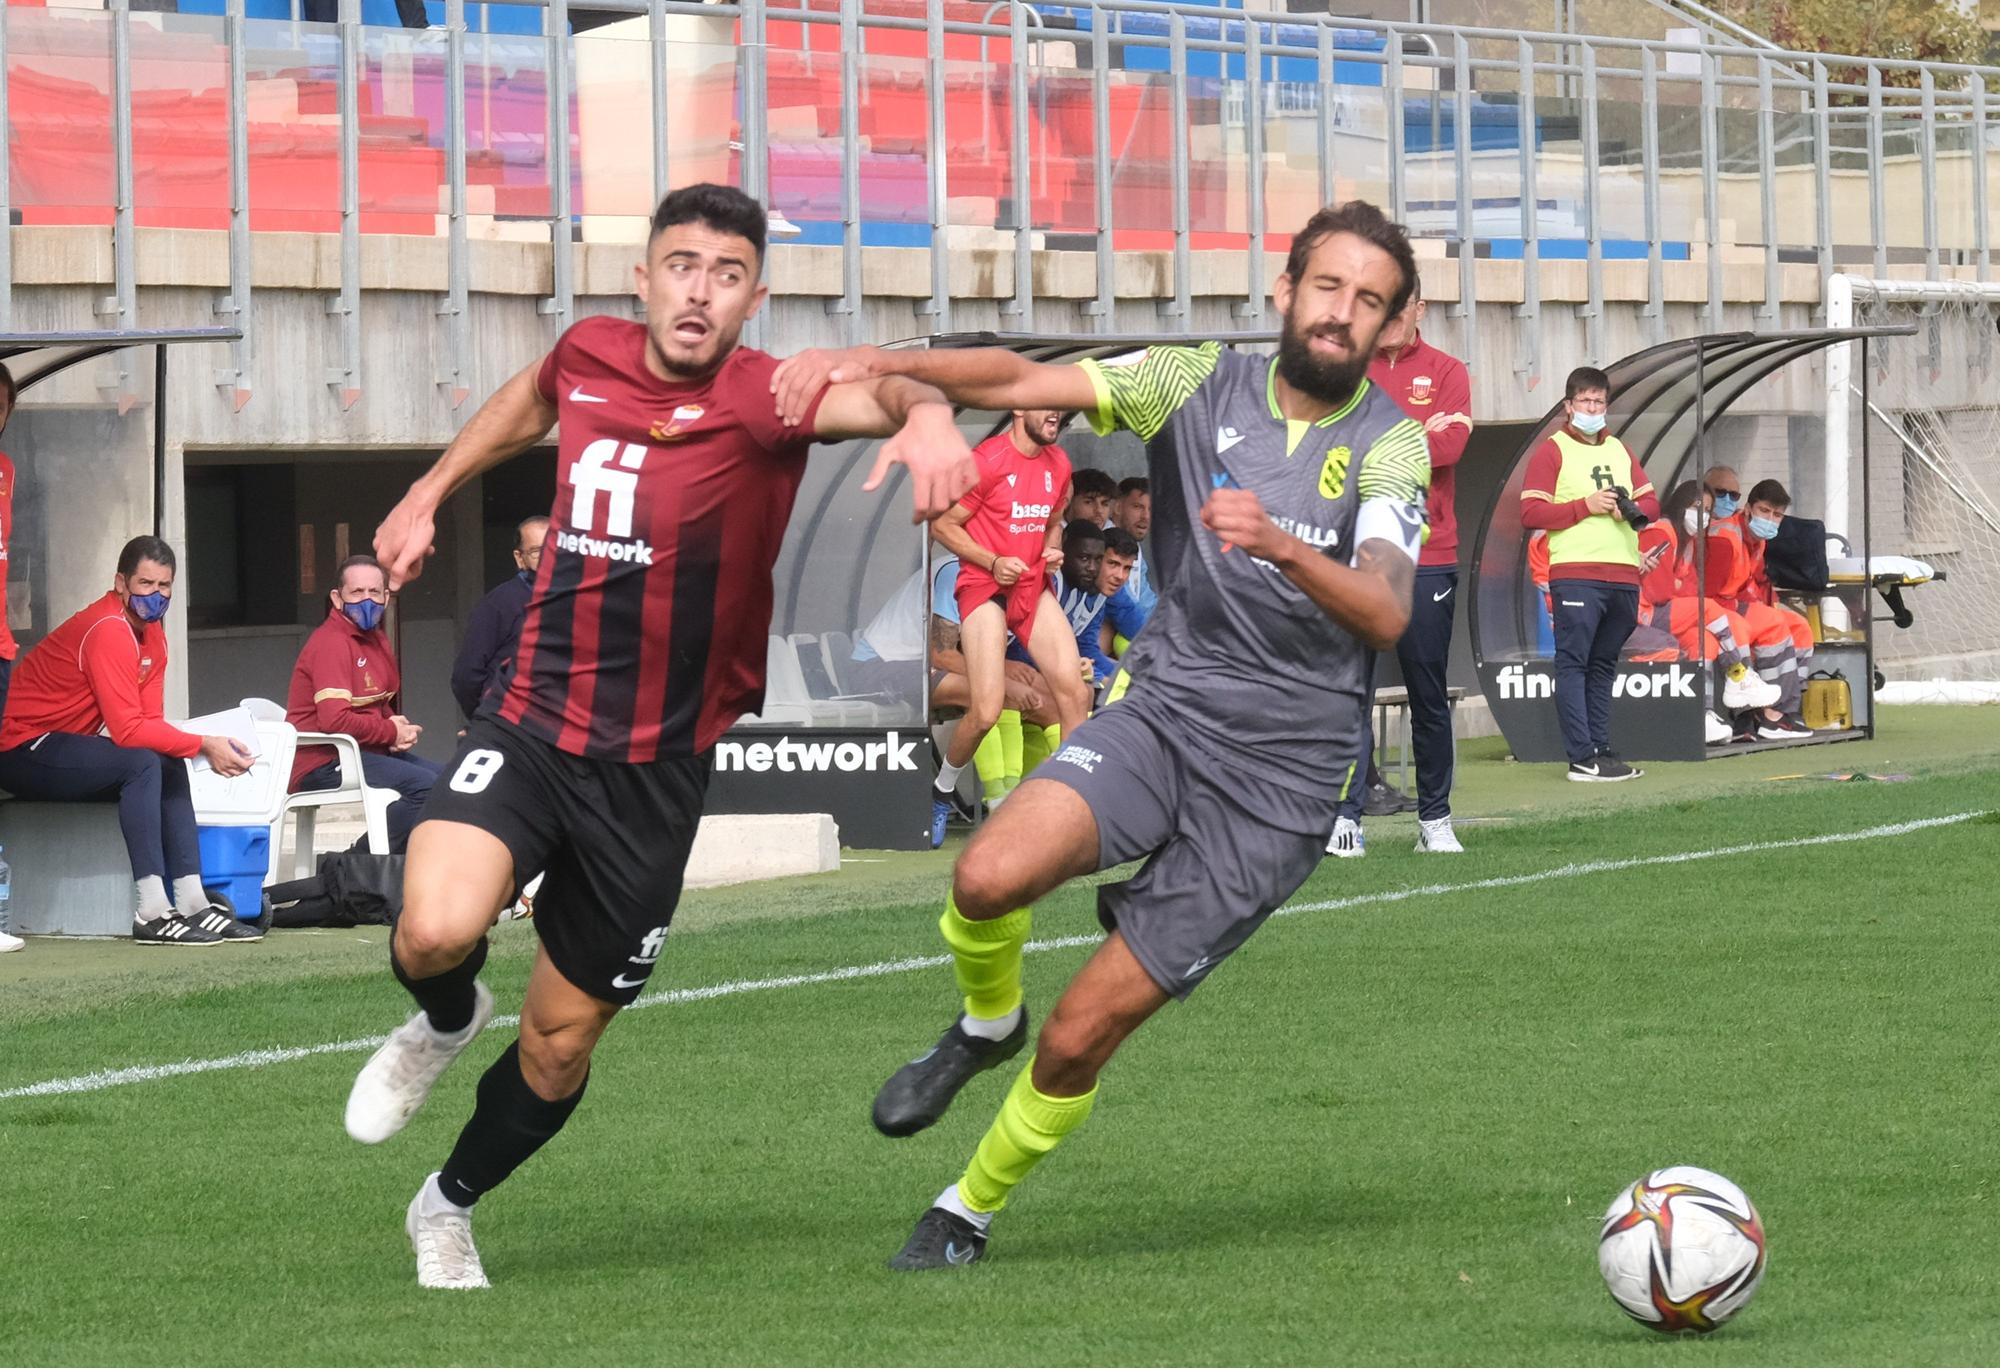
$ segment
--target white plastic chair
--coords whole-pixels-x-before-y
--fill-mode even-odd
[[[383,856],[390,852],[386,811],[401,796],[394,790],[367,786],[363,780],[360,746],[352,736],[296,731],[284,719],[284,709],[268,699],[244,699],[240,703],[258,723],[261,741],[273,723],[282,730],[275,745],[266,743],[266,756],[273,760],[279,798],[270,815],[271,872],[266,883],[277,882],[279,860],[286,817],[297,812],[291,879],[310,876],[315,866],[314,838],[318,808],[334,804],[361,803],[369,852]],[[340,782],[335,788],[286,794],[296,748],[311,745],[332,745],[339,763]],[[283,750],[282,763],[277,763],[279,748]]]

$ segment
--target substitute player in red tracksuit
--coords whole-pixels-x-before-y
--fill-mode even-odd
[[[1454,755],[1447,673],[1458,582],[1458,539],[1455,509],[1455,472],[1473,430],[1469,371],[1461,361],[1424,341],[1419,330],[1427,309],[1419,282],[1403,312],[1385,327],[1367,373],[1370,382],[1392,398],[1405,415],[1424,426],[1430,456],[1431,476],[1427,505],[1429,533],[1421,551],[1409,626],[1397,643],[1396,655],[1407,693],[1417,773],[1418,851],[1461,853],[1462,849],[1450,824],[1450,801]],[[1360,824],[1364,793],[1358,784],[1341,803],[1327,853],[1347,858],[1365,853]],[[1373,772],[1372,741],[1366,745],[1371,773],[1367,789],[1393,802],[1397,796]]]
[[[1766,640],[1774,644],[1753,647],[1754,666],[1762,677],[1778,685],[1782,695],[1774,707],[1777,716],[1762,715],[1756,723],[1756,734],[1763,739],[1790,739],[1813,734],[1800,717],[1803,687],[1814,651],[1813,631],[1801,615],[1775,605],[1762,572],[1763,542],[1746,534],[1739,477],[1732,467],[1713,466],[1701,476],[1704,491],[1713,501],[1713,516],[1706,529],[1706,593],[1743,615],[1755,640]],[[1785,660],[1775,644],[1780,631],[1791,642],[1791,659]],[[1757,585],[1760,579],[1765,583],[1761,599]]]
[[[363,779],[369,787],[394,789],[400,796],[386,811],[390,853],[401,854],[442,766],[411,753],[423,730],[399,713],[400,675],[388,638],[380,628],[387,604],[386,576],[373,556],[356,555],[342,563],[330,594],[328,615],[303,646],[292,673],[287,700],[287,721],[300,730],[353,736],[361,748]],[[335,788],[341,781],[339,760],[331,745],[301,746],[295,758],[289,789],[298,792]]]
[[[961,617],[961,649],[967,666],[970,701],[946,748],[933,799],[931,845],[941,846],[959,776],[1003,707],[1005,655],[1009,635],[1022,643],[1050,688],[1064,736],[1080,725],[1088,713],[1091,695],[1072,627],[1050,590],[1048,570],[1061,564],[1059,511],[1068,506],[1071,463],[1055,441],[1069,415],[1054,411],[1015,412],[1010,426],[973,449],[981,476],[977,487],[932,526],[936,541],[961,559],[956,595]]]
[[[230,737],[196,735],[167,723],[162,717],[168,641],[162,624],[174,583],[175,557],[171,547],[156,537],[140,536],[123,547],[111,590],[42,638],[23,658],[0,729],[0,786],[18,798],[54,802],[115,801],[135,886],[135,943],[182,947],[261,939],[262,931],[220,913],[204,891],[188,769],[183,760],[199,756],[225,778],[244,773],[251,759]]]

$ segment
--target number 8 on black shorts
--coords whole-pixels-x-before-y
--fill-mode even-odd
[[[533,922],[554,965],[572,985],[602,1000],[625,1005],[637,998],[662,951],[701,814],[710,767],[708,755],[634,763],[571,755],[501,719],[481,715],[470,723],[445,783],[433,788],[421,820],[461,822],[492,834],[510,850],[516,889],[539,872],[544,874]]]

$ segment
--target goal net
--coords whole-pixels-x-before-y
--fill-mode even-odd
[[[1851,477],[1847,510],[1858,547],[1863,490],[1859,465],[1863,422],[1867,424],[1872,457],[1868,496],[1872,556],[1907,556],[1943,572],[1941,579],[1904,592],[1915,621],[1908,630],[1878,622],[1875,635],[1877,667],[1891,681],[1902,681],[1892,695],[1958,700],[1984,696],[2000,677],[2000,332],[2000,286],[1951,281],[1879,282],[1851,279],[1851,317],[1839,318],[1842,291],[1829,290],[1831,326],[1917,326],[1914,336],[1872,339],[1868,348],[1867,403],[1864,411],[1858,347],[1843,395],[1830,392],[1828,417],[1831,441],[1845,428]]]

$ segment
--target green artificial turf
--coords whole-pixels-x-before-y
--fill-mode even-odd
[[[1649,1364],[1668,1354],[1750,1365],[1992,1364],[2000,1359],[2000,1233],[1995,1227],[1993,965],[2000,960],[1998,727],[1879,757],[1909,783],[1767,782],[1765,774],[1854,767],[1862,747],[1680,767],[1610,791],[1471,756],[1460,792],[1503,821],[1468,828],[1464,858],[1415,856],[1408,821],[1373,824],[1367,860],[1329,863],[1189,1004],[1162,1012],[1110,1067],[1095,1115],[1027,1183],[996,1222],[988,1262],[959,1274],[891,1275],[880,1266],[976,1143],[1006,1085],[984,1076],[931,1133],[890,1143],[866,1122],[873,1088],[949,1019],[949,971],[936,967],[657,1005],[621,1018],[598,1053],[590,1096],[562,1136],[478,1210],[491,1293],[421,1294],[400,1225],[407,1198],[448,1149],[503,1031],[478,1043],[403,1136],[372,1150],[344,1137],[339,1110],[362,1053],[352,1051],[59,1096],[1,1098],[0,1363],[69,1364],[958,1363]],[[36,945],[0,965],[0,1090],[86,1072],[378,1036],[409,1009],[384,967],[380,931],[204,950],[176,970],[127,947]],[[850,866],[842,875],[696,896],[653,985],[679,990],[933,955],[944,859],[924,855]],[[1674,1162],[1714,1168],[1741,1183],[1761,1208],[1770,1237],[1770,1274],[1741,1318],[1702,1343],[1659,1340],[1615,1310],[1594,1269],[1597,1218],[1622,1183]],[[1570,865],[1660,857],[1970,813],[1988,815],[1890,836],[1539,878]],[[503,926],[488,974],[506,1012],[519,1003],[533,931]],[[1089,891],[1071,888],[1037,908],[1038,937],[1092,931]],[[1030,1006],[1044,1010],[1087,946],[1030,955]]]

